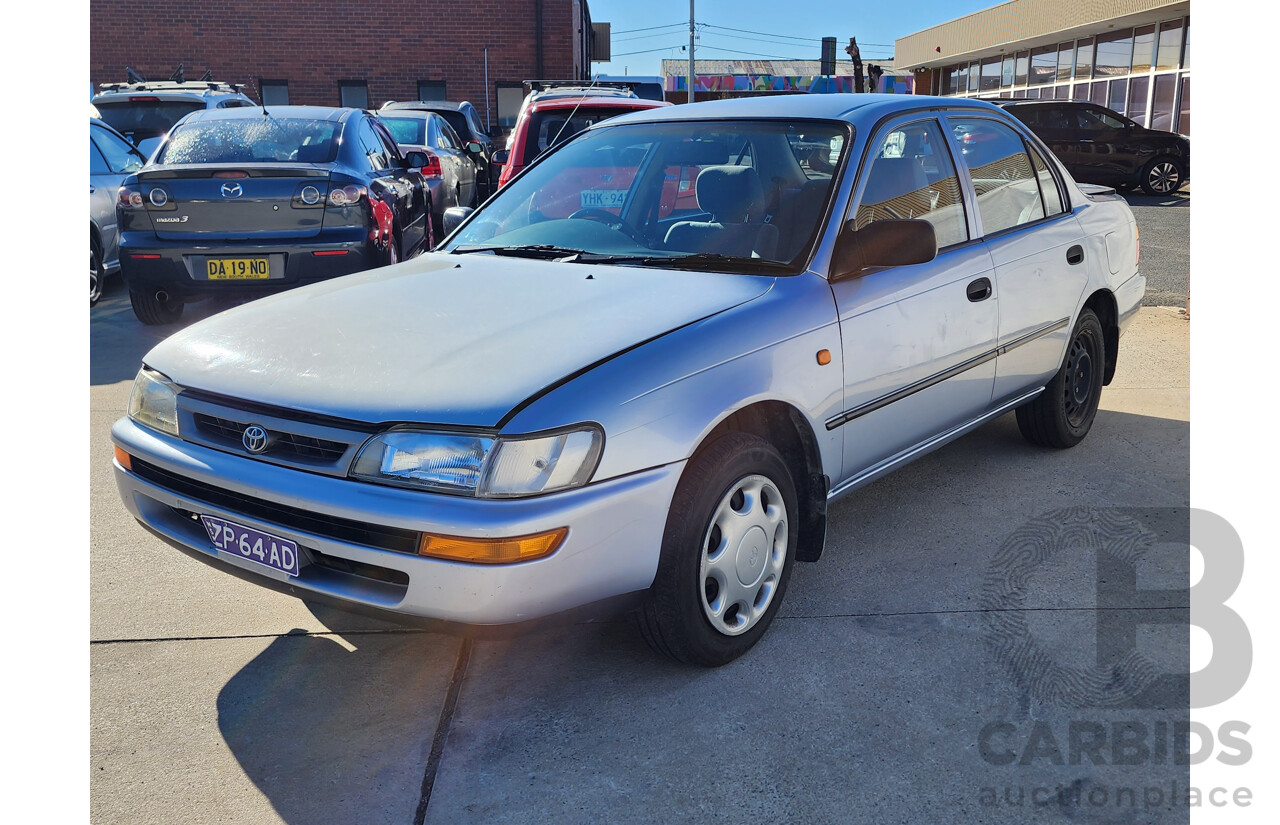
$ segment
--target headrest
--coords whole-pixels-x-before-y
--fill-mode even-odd
[[[720,223],[740,223],[749,215],[759,218],[764,202],[764,191],[758,175],[754,168],[747,166],[718,165],[703,168],[697,178],[695,189],[698,205],[702,210],[711,213]]]
[[[862,199],[862,203],[866,205],[879,204],[925,187],[927,183],[923,168],[914,158],[902,157],[881,157],[873,161]]]

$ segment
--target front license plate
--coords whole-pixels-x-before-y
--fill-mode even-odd
[[[207,260],[207,276],[209,280],[245,280],[268,279],[269,275],[268,259],[262,258],[212,258]]]
[[[201,515],[202,522],[214,547],[221,551],[234,554],[251,561],[293,576],[299,576],[299,557],[297,545],[292,541],[207,515]]]
[[[580,208],[602,208],[609,209],[613,208],[620,209],[624,205],[627,189],[600,189],[596,190],[582,190],[580,197]]]

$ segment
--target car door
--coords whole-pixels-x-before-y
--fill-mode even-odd
[[[975,193],[975,213],[995,271],[995,287],[999,297],[998,354],[993,399],[997,405],[1043,386],[1058,369],[1070,333],[1073,316],[1087,284],[1084,233],[1070,210],[1063,185],[1038,149],[1010,124],[993,117],[947,114],[948,127],[957,146],[969,147],[961,152],[964,170]]]
[[[476,175],[476,167],[453,129],[443,118],[439,118],[438,140],[440,151],[448,156],[453,169],[459,207],[475,205]]]
[[[99,227],[102,261],[107,270],[115,267],[118,256],[118,236],[115,207],[118,190],[125,177],[140,168],[146,162],[141,154],[126,141],[101,126],[91,123],[90,136],[91,140],[90,187],[91,215]]]
[[[402,250],[405,254],[421,245],[425,239],[426,225],[425,196],[420,173],[411,171],[407,168],[396,143],[384,126],[372,118],[366,118],[361,127],[362,131],[367,128],[374,144],[370,154],[375,166],[375,175],[393,201],[392,207],[401,228]]]
[[[972,421],[990,406],[995,369],[998,293],[993,287],[991,259],[984,244],[976,241],[953,154],[937,120],[916,115],[884,126],[872,139],[853,207],[846,218],[860,228],[885,219],[925,219],[934,225],[939,251],[930,263],[874,270],[830,284],[838,309],[844,358],[845,409],[841,416],[827,422],[828,429],[844,428],[844,478],[848,483],[876,472],[921,443]]]

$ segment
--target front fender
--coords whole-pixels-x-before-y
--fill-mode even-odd
[[[600,481],[689,458],[710,432],[733,412],[763,400],[789,403],[804,416],[817,440],[824,473],[839,474],[842,449],[842,431],[827,431],[822,422],[840,412],[843,402],[843,371],[836,309],[830,288],[821,277],[808,273],[777,280],[773,288],[750,302],[659,337],[603,363],[546,394],[515,414],[502,430],[509,433],[533,432],[583,421],[597,421],[605,430],[605,448],[593,481]],[[831,353],[831,363],[819,365],[816,353],[824,349]]]

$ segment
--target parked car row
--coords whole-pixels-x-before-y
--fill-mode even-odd
[[[563,141],[551,124],[517,130],[540,151],[536,160],[465,217],[435,252],[397,266],[310,286],[224,312],[165,340],[145,356],[125,416],[113,426],[114,470],[124,506],[155,535],[201,562],[269,588],[365,611],[479,624],[514,623],[582,607],[596,614],[631,609],[653,648],[683,662],[717,667],[749,651],[779,612],[795,565],[822,557],[828,503],[1012,410],[1025,439],[1046,448],[1070,448],[1086,438],[1145,288],[1134,217],[1124,199],[1104,187],[1081,185],[1013,113],[982,101],[897,95],[790,95],[646,109],[596,123]],[[368,225],[350,207],[378,198],[412,170],[360,165],[391,150],[380,121],[367,113],[245,110],[191,114],[141,173],[126,182],[129,215],[169,218],[152,229],[193,244],[185,258],[158,247],[155,260],[213,288],[238,272],[287,277],[271,250],[242,244],[257,223],[288,228],[305,256],[307,234],[340,233],[328,250],[360,253]],[[201,148],[225,129],[254,159],[209,159]],[[229,200],[252,201],[252,222],[233,223]],[[125,228],[125,254],[144,249]],[[572,127],[574,112],[545,112]]]

